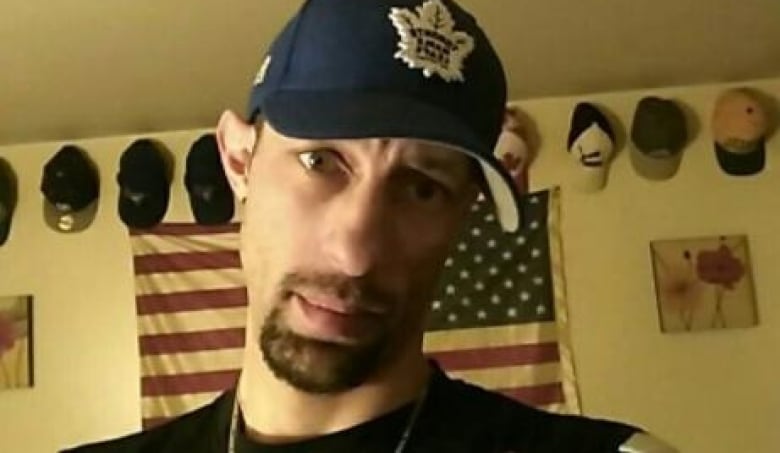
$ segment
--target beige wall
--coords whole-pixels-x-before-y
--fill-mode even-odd
[[[699,453],[780,452],[780,362],[780,304],[776,303],[780,288],[780,241],[776,238],[780,227],[780,135],[769,143],[767,168],[758,176],[742,179],[727,176],[718,169],[710,139],[709,120],[714,101],[723,86],[702,86],[642,92],[614,93],[581,98],[542,99],[519,104],[536,120],[544,143],[531,177],[536,188],[562,183],[563,246],[576,366],[584,411],[632,421],[665,436],[686,452]],[[761,325],[755,329],[669,335],[659,331],[648,246],[653,239],[719,235],[732,233],[749,235]],[[626,147],[615,160],[606,189],[597,195],[586,195],[567,189],[565,183],[570,165],[565,151],[570,111],[577,101],[590,100],[610,109],[629,130],[636,103],[648,93],[676,98],[689,106],[699,119],[699,134],[687,149],[678,176],[666,182],[649,182],[634,174]],[[780,95],[780,79],[749,83],[777,99]]]
[[[35,388],[0,392],[0,453],[51,453],[64,446],[100,438],[120,435],[138,429],[140,416],[137,347],[131,250],[124,225],[119,220],[116,208],[117,188],[115,181],[119,155],[137,137],[113,137],[78,141],[79,145],[89,152],[99,167],[102,181],[101,201],[96,219],[91,228],[77,235],[63,235],[52,231],[43,222],[39,184],[43,165],[60,147],[62,143],[44,143],[0,148],[0,155],[13,164],[20,181],[20,200],[9,240],[0,250],[0,294],[29,293],[35,295],[34,310]],[[155,135],[178,157],[171,204],[166,220],[190,220],[189,207],[183,181],[184,160],[190,144],[201,134],[199,130]]]
[[[739,451],[766,453],[780,450],[780,392],[774,385],[780,381],[777,347],[780,343],[780,307],[773,298],[780,290],[774,267],[780,260],[780,245],[773,234],[780,229],[778,138],[771,141],[768,168],[760,176],[744,179],[729,178],[718,171],[708,138],[708,117],[720,86],[703,86],[654,91],[681,100],[699,115],[701,131],[688,149],[679,176],[665,183],[649,183],[634,175],[625,150],[616,160],[607,189],[598,195],[583,195],[563,188],[564,249],[575,358],[585,412],[635,422],[666,437],[687,452],[728,453]],[[62,446],[137,430],[140,412],[131,261],[128,241],[116,214],[116,160],[133,136],[79,141],[97,161],[103,178],[103,198],[96,222],[90,230],[75,236],[56,234],[43,225],[38,187],[42,165],[60,144],[47,143],[0,148],[0,155],[10,161],[20,175],[21,199],[10,242],[0,249],[0,294],[31,293],[35,295],[35,389],[0,392],[0,452],[47,453]],[[743,233],[749,235],[762,325],[753,329],[681,335],[659,334],[647,245],[651,239],[710,235],[725,233]],[[565,141],[571,109],[578,98],[526,101],[519,104],[536,119],[544,144],[532,173],[532,185],[539,189],[566,181]],[[202,131],[187,131],[156,135],[179,157],[173,199],[167,220],[188,220],[189,212],[181,181],[182,166],[188,146]],[[610,108],[627,126],[642,92],[595,95],[587,98]],[[780,78],[750,84],[780,98]]]

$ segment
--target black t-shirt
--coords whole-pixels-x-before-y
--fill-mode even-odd
[[[238,431],[236,438],[236,453],[334,453],[357,452],[394,452],[412,414],[413,404],[407,404],[399,409],[351,428],[312,439],[288,444],[260,444],[249,439],[242,430]]]
[[[503,396],[464,382],[450,379],[437,368],[433,375],[427,395],[404,452],[409,453],[615,453],[623,442],[639,430],[635,427],[610,421],[542,412]],[[230,390],[208,405],[159,427],[119,439],[67,450],[62,453],[226,453],[235,392]],[[236,440],[236,453],[393,453],[411,415],[412,405],[406,405],[394,411],[349,429],[304,441],[285,445],[261,445],[248,439],[240,428]]]

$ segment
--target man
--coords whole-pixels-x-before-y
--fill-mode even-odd
[[[216,134],[225,171],[236,196],[245,203],[241,235],[241,254],[249,298],[245,352],[239,385],[208,406],[148,432],[75,450],[81,452],[378,452],[614,452],[640,431],[619,423],[548,414],[459,381],[451,380],[421,353],[426,312],[446,257],[480,189],[495,202],[500,223],[509,231],[521,226],[517,196],[511,178],[492,154],[502,126],[506,97],[505,76],[496,54],[473,18],[450,0],[309,0],[276,40],[255,79],[247,122],[232,112],[222,114]]]

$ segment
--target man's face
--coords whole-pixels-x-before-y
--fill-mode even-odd
[[[434,144],[404,139],[372,139],[313,141],[287,138],[265,125],[248,171],[248,192],[241,237],[241,251],[250,299],[249,336],[258,340],[265,362],[275,375],[299,389],[314,393],[334,393],[358,386],[383,366],[405,354],[418,352],[428,303],[436,286],[444,260],[476,193],[467,156]]]

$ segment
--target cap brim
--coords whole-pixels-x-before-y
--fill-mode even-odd
[[[92,223],[96,216],[98,208],[98,198],[84,208],[78,211],[66,212],[59,210],[50,202],[44,198],[43,203],[43,214],[45,223],[53,230],[62,233],[76,233],[86,230]]]
[[[412,138],[443,144],[478,160],[489,188],[501,226],[506,231],[515,231],[521,226],[520,195],[510,175],[493,154],[493,149],[488,149],[465,124],[452,114],[415,99],[403,97],[397,94],[365,93],[279,91],[265,99],[261,113],[276,130],[287,136],[308,139],[348,139],[381,137],[386,138]]]
[[[753,150],[745,153],[736,153],[727,150],[717,143],[715,143],[715,151],[720,168],[727,174],[735,176],[748,176],[756,174],[760,172],[764,169],[766,157],[765,146],[765,140],[758,142]]]
[[[230,222],[234,216],[234,199],[229,189],[226,193],[210,201],[206,201],[200,198],[192,196],[188,191],[191,210],[196,223],[203,225],[218,225]]]
[[[677,152],[671,155],[661,157],[657,157],[640,150],[635,147],[631,147],[630,154],[630,159],[633,167],[637,174],[648,179],[657,181],[670,179],[677,173],[682,159],[682,152]]]
[[[124,197],[120,194],[118,205],[119,216],[123,223],[130,228],[134,228],[143,229],[150,228],[160,223],[164,217],[168,208],[170,194],[167,192],[148,196],[145,203],[139,205]]]
[[[10,217],[0,222],[0,246],[5,244],[10,234],[11,223],[11,219]]]

